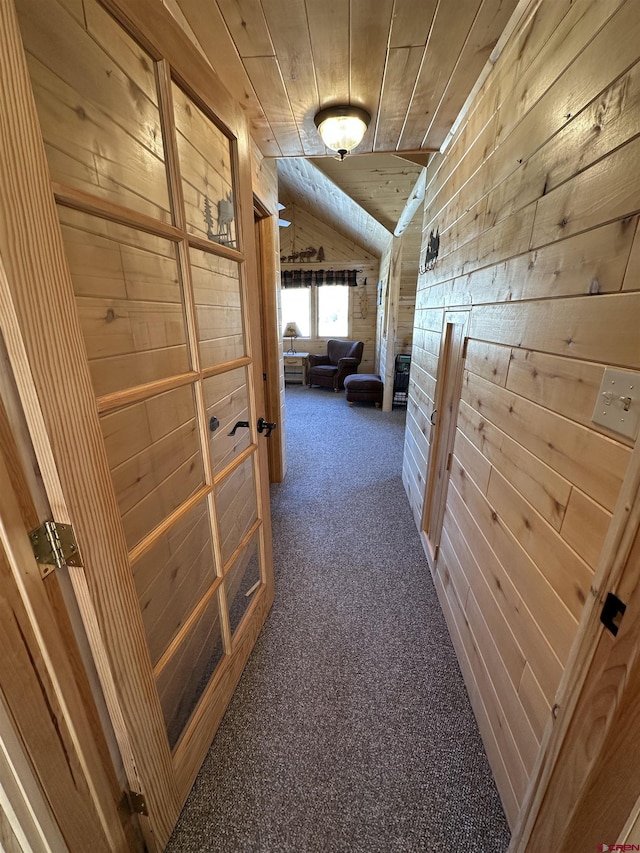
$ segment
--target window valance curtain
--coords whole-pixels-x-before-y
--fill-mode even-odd
[[[281,273],[281,283],[284,288],[336,285],[357,286],[357,270],[300,270],[283,270]]]

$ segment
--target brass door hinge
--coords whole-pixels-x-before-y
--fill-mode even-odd
[[[121,799],[118,805],[118,810],[122,816],[127,815],[135,814],[148,816],[148,808],[143,794],[132,791],[128,786],[123,790]]]
[[[126,795],[132,813],[142,815],[148,816],[148,809],[144,795],[140,793],[129,790],[127,790]]]
[[[77,567],[83,565],[73,529],[71,525],[57,523],[53,521],[46,521],[42,526],[32,531],[29,535],[36,560],[40,566],[41,576],[45,577],[57,568],[67,565]]]

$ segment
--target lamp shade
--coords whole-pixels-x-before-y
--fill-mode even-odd
[[[283,334],[284,337],[296,338],[301,336],[301,332],[299,328],[295,322],[290,322],[286,324]]]
[[[315,116],[314,120],[319,133],[325,145],[329,148],[338,152],[343,159],[346,154],[359,145],[363,138],[371,118],[369,113],[362,108],[351,106],[335,106],[323,109]]]

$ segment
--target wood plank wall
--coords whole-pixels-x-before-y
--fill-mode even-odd
[[[416,300],[419,261],[421,246],[422,222],[422,211],[418,211],[403,235],[403,244],[400,289],[398,305],[398,315],[394,355],[401,353],[410,353],[412,347]]]
[[[393,362],[397,354],[410,353],[412,348],[419,261],[422,231],[422,212],[418,211],[400,239],[392,238],[380,261],[381,301],[377,308],[376,337],[376,372],[392,381],[394,367],[389,361]],[[400,264],[398,290],[396,295],[391,276],[392,257],[399,257]],[[389,347],[390,336],[393,340],[393,347]]]
[[[376,343],[376,289],[380,271],[380,260],[296,204],[288,204],[282,216],[292,222],[291,226],[280,229],[281,263],[283,269],[358,269],[358,286],[351,295],[350,314],[350,335],[353,340],[363,340],[364,346],[363,359],[359,368],[359,373],[373,373]],[[323,248],[324,261],[301,264],[295,256],[311,247],[317,250]],[[326,338],[304,339],[304,350],[314,354],[326,353]],[[300,342],[298,349],[303,348]]]
[[[440,228],[440,255],[434,270],[419,278],[403,477],[417,524],[420,528],[444,309],[470,305],[469,339],[442,543],[433,574],[510,824],[516,820],[565,664],[630,453],[630,442],[591,423],[591,414],[606,365],[640,370],[640,170],[640,17],[635,0],[542,0],[534,14],[524,17],[480,91],[448,149],[429,164],[423,233],[423,252],[431,229]]]
[[[385,334],[386,323],[385,325],[386,315],[385,308],[389,294],[390,272],[391,259],[393,246],[393,239],[391,239],[380,260],[380,267],[378,284],[376,288],[376,335],[375,358],[375,373],[385,376],[387,353],[387,342]]]

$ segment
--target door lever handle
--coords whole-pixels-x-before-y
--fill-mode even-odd
[[[257,428],[259,433],[265,432],[266,433],[265,437],[269,437],[271,433],[278,425],[274,422],[267,422],[263,417],[259,417],[257,424]]]
[[[232,430],[228,433],[228,436],[234,436],[236,432],[239,427],[248,428],[250,426],[248,421],[237,421]]]

